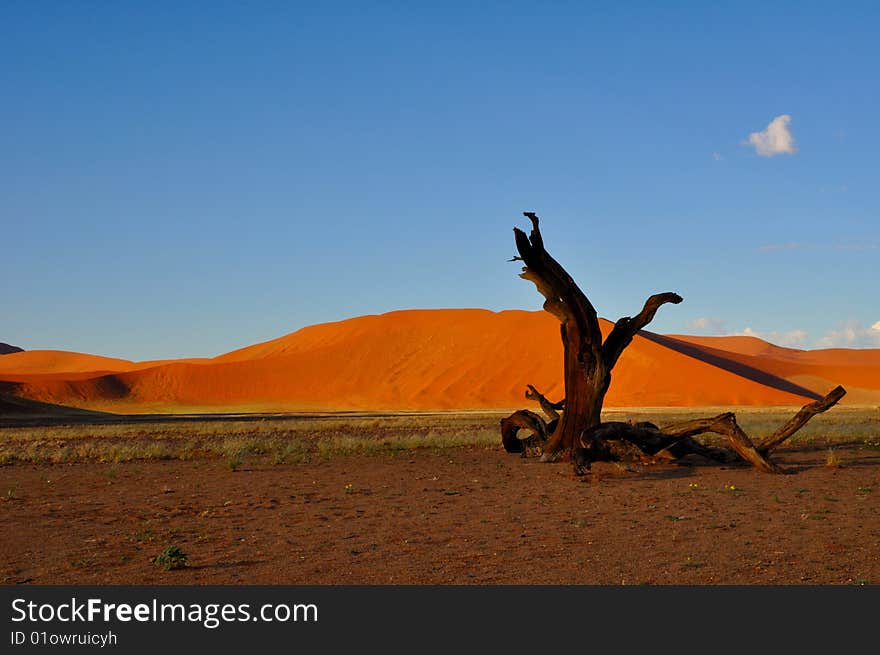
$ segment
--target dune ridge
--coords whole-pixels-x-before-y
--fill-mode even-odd
[[[800,350],[780,347],[751,337],[692,337],[679,335],[663,337],[666,344],[675,349],[694,347],[701,351],[699,356],[708,358],[721,357],[733,363],[751,368],[755,368],[821,395],[837,384],[841,384],[849,391],[843,402],[851,404],[874,404],[880,402],[880,349],[840,349]],[[741,340],[756,340],[759,344],[747,342]]]
[[[281,337],[207,359],[139,362],[59,351],[33,351],[0,357],[0,390],[43,402],[114,411],[185,411],[187,407],[246,408],[302,410],[417,410],[496,409],[529,406],[522,393],[529,382],[554,399],[562,397],[562,348],[557,320],[543,311],[464,309],[404,310],[306,327]],[[647,332],[637,335],[615,368],[606,406],[674,406],[801,405],[848,381],[859,390],[859,399],[880,397],[880,352],[793,351],[745,337],[725,342],[726,337],[666,337]],[[613,324],[602,319],[602,331],[607,334]]]
[[[124,359],[68,351],[43,349],[41,350],[19,351],[0,358],[0,374],[5,380],[7,375],[41,375],[87,373],[97,374],[123,372],[150,368],[166,364],[183,362],[192,363],[205,363],[213,361],[207,358],[191,358],[175,360],[153,360],[137,362]]]

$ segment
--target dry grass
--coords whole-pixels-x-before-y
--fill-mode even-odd
[[[838,454],[833,447],[829,447],[827,452],[825,466],[832,469],[841,468],[843,464]]]
[[[328,416],[287,418],[274,416],[257,419],[250,417],[163,422],[145,422],[47,427],[0,428],[0,466],[18,463],[121,462],[140,460],[221,458],[233,472],[254,458],[276,464],[299,463],[345,456],[395,454],[416,449],[441,449],[467,447],[499,448],[498,422],[503,413],[448,413],[431,415],[396,415],[369,417]],[[816,418],[788,443],[793,446],[829,447],[834,444],[857,443],[871,449],[880,443],[880,409],[838,407]],[[649,420],[660,425],[718,413],[725,408],[659,409],[610,410],[603,415],[605,420]],[[755,438],[768,434],[794,414],[791,408],[739,408],[736,413],[741,426]],[[716,440],[710,435],[705,439],[710,442]]]
[[[498,417],[493,415],[449,415],[430,416],[394,416],[378,418],[267,418],[260,420],[205,420],[174,422],[59,426],[0,429],[0,464],[28,463],[61,463],[82,461],[123,462],[137,460],[223,458],[234,472],[249,458],[264,458],[273,464],[298,463],[356,454],[367,455],[390,454],[421,448],[439,449],[474,446],[493,447],[498,444]]]
[[[839,406],[815,417],[782,446],[825,445],[843,443],[860,443],[868,445],[880,441],[880,407]],[[715,407],[711,408],[642,408],[633,410],[611,409],[603,413],[603,420],[626,420],[651,421],[661,427],[666,424],[719,414],[726,411],[735,411],[738,422],[745,432],[756,439],[770,434],[794,415],[798,408],[736,408]],[[707,442],[725,443],[726,439],[707,437]]]

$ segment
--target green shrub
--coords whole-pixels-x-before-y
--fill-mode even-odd
[[[187,556],[178,546],[172,545],[165,548],[153,561],[156,566],[166,571],[181,569],[187,567]]]

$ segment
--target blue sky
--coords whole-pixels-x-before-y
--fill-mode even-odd
[[[880,9],[875,3],[653,3],[405,3],[5,3],[0,9],[0,276],[3,282],[0,339],[29,349],[58,348],[133,358],[209,356],[284,334],[309,324],[404,308],[469,307],[538,309],[541,300],[531,284],[518,279],[511,228],[523,224],[522,210],[539,212],[548,249],[574,275],[604,317],[634,314],[653,291],[677,290],[686,302],[662,309],[651,329],[668,333],[754,333],[787,346],[880,346],[880,186],[877,173]]]

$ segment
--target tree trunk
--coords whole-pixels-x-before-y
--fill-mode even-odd
[[[527,386],[526,398],[538,401],[551,422],[528,410],[521,410],[501,421],[502,442],[506,450],[527,455],[529,448],[540,449],[543,462],[571,455],[579,475],[596,460],[619,459],[635,452],[641,460],[675,459],[691,453],[722,461],[739,458],[766,472],[778,473],[784,470],[767,458],[771,452],[816,415],[835,405],[846,392],[839,386],[821,400],[806,405],[790,420],[757,446],[738,424],[733,412],[676,424],[660,429],[649,423],[601,423],[601,411],[611,380],[611,371],[638,331],[648,325],[662,304],[682,302],[682,298],[671,291],[649,297],[638,316],[620,318],[603,342],[597,314],[589,300],[562,266],[545,251],[537,215],[525,211],[533,226],[529,235],[514,227],[514,233],[518,254],[511,260],[525,263],[520,277],[533,282],[545,299],[542,308],[560,320],[564,353],[564,376],[565,398],[557,403],[551,403],[531,385]],[[727,437],[732,452],[702,445],[691,437],[710,431]],[[518,435],[522,429],[527,431],[525,438]],[[558,412],[564,406],[561,418]]]
[[[524,212],[534,226],[528,236],[521,230],[514,228],[515,241],[519,254],[511,261],[521,261],[525,264],[520,277],[532,281],[545,299],[543,308],[560,320],[564,354],[564,382],[566,398],[565,410],[559,423],[544,447],[542,459],[548,461],[569,455],[579,442],[580,435],[586,430],[599,424],[604,399],[610,384],[612,370],[622,352],[631,342],[637,332],[651,321],[658,308],[665,303],[681,303],[681,297],[671,292],[655,295],[648,299],[639,316],[620,318],[603,344],[597,313],[586,296],[563,267],[545,250],[537,216],[532,212]]]
[[[564,384],[566,396],[566,406],[559,424],[545,446],[543,458],[549,462],[561,453],[569,453],[579,442],[579,438],[583,431],[598,425],[601,421],[601,412],[605,395],[610,385],[610,376],[600,362],[594,362],[587,358],[579,357],[583,338],[577,330],[577,326],[562,324],[561,331],[564,348]]]

